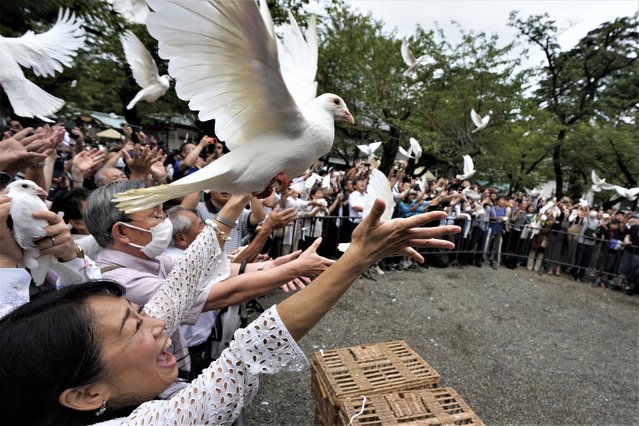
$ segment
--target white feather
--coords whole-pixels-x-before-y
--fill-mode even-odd
[[[381,217],[383,220],[390,220],[395,207],[395,202],[388,179],[382,172],[377,169],[372,169],[369,177],[369,181],[366,190],[366,200],[363,212],[363,217],[366,217],[370,212],[377,198],[381,198],[385,202],[386,206],[385,210]]]
[[[474,164],[472,158],[468,155],[463,155],[463,174],[459,175],[456,175],[457,178],[463,180],[469,179],[471,177],[475,174]]]
[[[484,129],[488,124],[490,120],[490,115],[487,114],[487,115],[482,118],[473,108],[471,111],[471,118],[476,128],[471,132],[474,133]]]
[[[32,181],[26,180],[17,180],[7,186],[8,196],[12,198],[10,213],[13,223],[12,233],[17,243],[24,251],[22,263],[28,268],[36,285],[42,285],[51,264],[57,260],[50,255],[41,256],[33,241],[46,235],[45,229],[49,224],[46,220],[33,218],[32,213],[36,211],[49,211],[46,205],[38,196],[38,192],[44,193],[42,189]]]
[[[146,21],[149,10],[145,0],[106,0],[112,5],[113,9],[121,15],[128,22],[138,24],[146,24]]]
[[[343,100],[336,95],[324,94],[303,105],[298,105],[290,92],[280,71],[277,43],[256,3],[251,1],[197,0],[148,0],[152,10],[147,19],[148,32],[159,41],[159,56],[169,60],[169,72],[176,79],[175,91],[181,99],[189,100],[190,109],[199,111],[200,120],[216,119],[216,133],[231,151],[206,167],[169,185],[131,191],[117,196],[118,207],[130,212],[147,208],[165,201],[188,193],[206,189],[236,193],[253,193],[264,190],[271,185],[275,176],[282,173],[291,178],[302,174],[311,163],[329,151],[334,140],[334,121],[338,119],[353,120]]]
[[[157,99],[165,94],[170,86],[170,77],[167,75],[160,76],[155,61],[149,52],[133,32],[127,31],[119,37],[123,47],[126,59],[131,69],[134,78],[136,82],[142,89],[136,95],[132,101],[127,105],[126,109],[132,109],[138,101],[143,100],[149,102],[155,102]]]
[[[46,121],[50,121],[45,116],[53,114],[64,105],[64,101],[49,94],[27,79],[19,66],[31,68],[36,76],[48,77],[62,71],[65,66],[70,67],[78,50],[84,46],[85,32],[82,26],[84,22],[68,10],[61,9],[56,22],[50,30],[40,34],[29,31],[19,38],[7,38],[0,36],[0,84],[6,92],[13,109],[16,114],[23,117],[37,117]]]

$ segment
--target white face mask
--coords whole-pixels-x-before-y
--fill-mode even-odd
[[[171,221],[166,217],[161,223],[150,229],[146,229],[134,226],[124,222],[119,222],[128,227],[152,234],[152,240],[145,246],[133,243],[128,243],[129,245],[140,249],[141,252],[150,258],[154,258],[162,254],[169,245],[172,238],[172,233],[173,229]]]

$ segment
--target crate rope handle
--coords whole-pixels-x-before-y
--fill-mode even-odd
[[[354,419],[358,417],[363,414],[365,407],[366,402],[367,400],[366,396],[362,395],[360,396],[363,398],[361,410],[350,418],[348,426],[352,426]]]

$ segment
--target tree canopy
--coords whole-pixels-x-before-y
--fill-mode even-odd
[[[477,170],[476,179],[493,184],[508,184],[511,190],[531,188],[552,178],[557,182],[557,195],[580,196],[590,188],[590,170],[596,169],[599,175],[620,186],[636,186],[639,178],[639,133],[637,129],[639,98],[639,36],[637,17],[623,17],[593,29],[570,50],[562,50],[556,38],[561,30],[548,15],[524,17],[512,12],[508,23],[519,32],[519,40],[503,40],[495,35],[458,28],[462,40],[454,44],[439,27],[417,27],[407,41],[415,56],[427,55],[429,59],[412,78],[403,76],[405,68],[400,52],[401,40],[396,33],[385,31],[382,21],[356,11],[341,0],[331,0],[319,20],[319,92],[333,92],[343,97],[356,119],[356,126],[338,124],[333,152],[350,164],[359,154],[355,144],[383,141],[382,170],[389,171],[400,146],[406,148],[411,137],[421,142],[424,152],[417,165],[410,161],[408,172],[427,169],[447,177],[460,172],[463,154],[472,155]],[[17,37],[29,29],[42,30],[55,21],[59,7],[69,7],[87,20],[88,46],[77,56],[74,66],[52,78],[36,80],[44,89],[68,101],[61,114],[85,110],[124,113],[129,122],[139,124],[158,116],[180,115],[194,119],[196,114],[171,90],[153,105],[143,103],[128,112],[123,108],[138,90],[127,66],[118,37],[125,29],[132,29],[153,54],[163,74],[168,65],[157,57],[157,44],[142,25],[128,23],[102,0],[25,0],[16,4],[0,3],[0,35]],[[289,7],[304,26],[306,0],[268,0],[276,23],[285,20]],[[526,49],[540,49],[546,58],[543,68],[525,69],[519,61]],[[486,129],[474,133],[470,110],[492,117]],[[6,96],[1,106],[9,112]]]

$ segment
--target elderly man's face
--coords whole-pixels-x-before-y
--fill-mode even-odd
[[[181,211],[180,215],[186,218],[190,221],[191,225],[187,231],[178,233],[180,238],[176,238],[176,244],[179,248],[184,250],[190,246],[190,245],[197,237],[203,230],[205,225],[203,221],[194,213],[190,211]]]
[[[115,168],[109,168],[103,171],[103,176],[105,177],[107,184],[112,182],[121,181],[128,181],[128,178],[124,172],[119,169]]]

